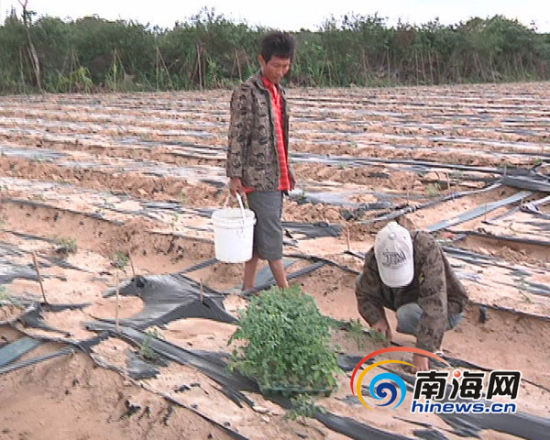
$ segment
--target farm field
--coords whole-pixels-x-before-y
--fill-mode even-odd
[[[247,303],[238,290],[243,266],[215,263],[210,214],[228,201],[224,165],[228,123],[230,91],[85,95],[0,96],[0,385],[0,439],[185,438],[215,438],[342,439],[350,436],[324,419],[289,420],[283,408],[250,389],[235,390],[233,383],[221,381],[220,358],[203,354],[232,351],[226,343],[235,329],[234,319]],[[390,219],[403,215],[408,226],[433,232],[469,292],[471,301],[463,324],[445,335],[441,351],[451,364],[474,371],[521,370],[522,382],[517,402],[519,415],[458,420],[431,415],[410,414],[410,392],[402,408],[367,410],[349,391],[350,370],[340,375],[338,392],[318,400],[332,415],[352,419],[375,430],[372,438],[469,438],[496,439],[535,438],[550,427],[550,130],[550,83],[516,83],[427,87],[323,89],[289,89],[291,114],[291,160],[298,184],[285,203],[285,254],[293,280],[315,299],[323,314],[342,321],[359,319],[354,294],[355,278],[362,265],[361,255],[372,246],[376,232]],[[135,353],[153,344],[152,338],[172,345],[177,353],[148,376]],[[342,329],[333,334],[341,354],[357,360],[384,344],[365,338],[361,347]],[[169,292],[164,274],[179,274],[170,278],[185,295],[185,307],[168,294],[161,306],[149,293],[157,288]],[[33,252],[37,258],[48,304],[39,305],[43,297],[33,263]],[[2,346],[20,350],[20,357],[2,363]],[[394,343],[411,346],[413,338],[394,332]],[[125,331],[118,332],[114,324],[117,314]],[[115,290],[121,286],[118,312]]]

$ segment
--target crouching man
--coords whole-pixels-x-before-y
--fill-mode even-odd
[[[416,335],[416,347],[432,352],[439,350],[445,331],[455,327],[463,320],[465,307],[468,297],[466,290],[457,278],[439,245],[428,233],[421,231],[410,232],[395,222],[391,222],[377,233],[374,247],[366,254],[363,270],[356,280],[356,295],[359,312],[372,328],[382,333],[391,341],[392,333],[383,307],[396,311],[398,332]],[[429,361],[427,357],[413,354],[413,362],[417,371],[429,370]]]

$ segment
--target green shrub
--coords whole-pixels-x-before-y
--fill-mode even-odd
[[[297,393],[329,393],[337,387],[335,373],[340,371],[337,362],[337,356],[330,347],[329,323],[320,313],[313,299],[302,292],[298,285],[284,290],[273,288],[252,299],[248,308],[241,317],[237,331],[230,337],[229,344],[234,340],[242,340],[246,343],[233,351],[231,368],[236,369],[245,375],[254,378],[258,383],[262,392],[281,392],[286,395]]]

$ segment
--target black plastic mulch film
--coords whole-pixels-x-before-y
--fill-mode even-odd
[[[150,325],[161,325],[175,319],[190,317],[203,317],[225,322],[234,322],[234,318],[225,311],[221,301],[222,295],[204,286],[202,286],[180,274],[144,277],[136,277],[123,286],[121,294],[135,294],[145,301],[145,310],[139,314],[124,321],[118,333],[113,322],[93,322],[88,324],[88,329],[102,333],[106,331],[112,336],[121,337],[139,346],[147,336],[151,348],[164,358],[197,368],[205,374],[224,386],[226,394],[234,401],[242,401],[242,391],[259,392],[256,382],[237,374],[229,374],[226,368],[227,355],[223,353],[212,353],[204,351],[191,351],[147,335],[140,330]],[[463,435],[476,433],[483,429],[494,429],[527,438],[537,438],[538,433],[550,429],[546,420],[520,413],[515,415],[502,415],[497,423],[489,419],[494,416],[461,415],[460,418],[443,416],[455,429],[455,433]],[[331,429],[355,439],[372,438],[383,439],[408,438],[379,430],[348,418],[325,412],[317,412],[314,417]],[[73,347],[66,348],[28,361],[17,366],[24,366],[73,352]],[[357,364],[358,359],[341,357],[339,365],[348,370]],[[273,397],[274,401],[286,408],[290,408],[290,402],[279,397]],[[169,308],[153,312],[147,309],[155,309],[159,302],[167,302]],[[452,365],[474,366],[459,360],[452,360]],[[436,430],[429,430],[421,435],[436,436]],[[31,325],[40,324],[31,319],[26,321]],[[172,300],[185,304],[181,309]],[[8,364],[0,372],[11,371]],[[470,429],[464,431],[464,421]],[[159,291],[163,293],[154,300]],[[110,290],[107,295],[114,294]],[[64,305],[57,308],[64,309]],[[137,373],[141,370],[138,366]]]
[[[133,317],[120,321],[120,331],[116,332],[114,320],[97,321],[88,324],[88,329],[100,332],[108,332],[111,336],[120,337],[138,345],[147,337],[141,330],[154,325],[163,325],[176,319],[195,317],[211,319],[223,322],[235,322],[236,318],[226,312],[223,306],[223,295],[182,275],[216,263],[214,259],[203,262],[176,274],[141,277],[135,277],[120,288],[120,295],[138,295],[145,303],[144,310]],[[224,386],[226,394],[236,401],[244,399],[243,391],[260,392],[257,384],[249,379],[226,371],[226,354],[187,350],[156,338],[152,338],[151,348],[164,357],[186,365],[191,365]],[[441,415],[454,429],[455,434],[466,436],[471,435],[478,436],[482,429],[491,429],[530,439],[547,439],[550,421],[521,412],[516,414],[487,415],[481,414]],[[76,347],[68,346],[60,350],[19,363],[14,361],[41,343],[31,338],[26,337],[0,347],[0,374],[48,359],[72,353]],[[355,439],[402,439],[409,438],[379,430],[349,418],[337,416],[328,412],[317,412],[314,417],[331,429]],[[521,192],[505,199],[482,206],[450,221],[446,221],[430,226],[428,231],[435,231],[458,224],[502,206],[520,201],[530,196],[532,192]],[[26,266],[18,266],[0,261],[0,267],[9,268],[0,274],[0,284],[5,284],[15,278],[36,279],[36,275]],[[548,191],[547,182],[522,178],[511,178],[504,176],[501,183],[534,191]],[[490,257],[453,248],[444,249],[456,257],[481,264],[499,264]],[[41,319],[40,309],[34,309],[20,317],[20,322],[27,326],[59,331],[46,325]],[[415,430],[416,437],[430,439],[446,438],[441,432],[431,429]],[[295,277],[301,276],[321,267],[328,262],[313,259],[314,263],[294,273]],[[314,229],[298,224],[296,228],[297,232],[316,234]],[[341,231],[333,231],[325,225],[313,225],[325,228],[324,234],[336,236]],[[279,397],[273,399],[286,408],[290,408],[290,402]],[[452,359],[451,365],[474,366],[461,360]],[[341,359],[341,366],[345,368],[346,363],[356,365],[356,359]],[[527,205],[529,212],[536,213],[538,204]],[[235,438],[245,438],[232,430],[224,429]],[[268,287],[274,283],[268,279],[257,291]],[[4,245],[4,251],[18,252]],[[547,287],[533,286],[547,293]],[[105,296],[114,295],[113,288]],[[146,366],[136,366],[137,372]],[[65,306],[59,306],[57,310],[63,310]],[[97,343],[101,339],[95,339],[92,343]]]

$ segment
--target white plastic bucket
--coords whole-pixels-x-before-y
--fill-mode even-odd
[[[212,215],[212,220],[214,228],[215,252],[215,257],[220,261],[228,263],[240,263],[248,261],[252,258],[253,248],[253,232],[256,221],[254,212],[248,209],[244,209],[240,197],[238,197],[241,208],[226,208],[214,211]]]

